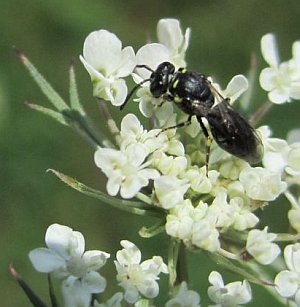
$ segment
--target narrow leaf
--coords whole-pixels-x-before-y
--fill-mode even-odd
[[[58,112],[45,107],[30,103],[26,102],[25,105],[35,110],[44,114],[45,115],[49,116],[60,123],[68,126],[69,124],[66,120],[64,116],[60,113]]]
[[[253,283],[260,284],[258,285],[263,285],[274,286],[274,284],[270,282],[261,280],[256,276],[242,267],[238,266],[238,261],[234,261],[237,263],[235,264],[226,258],[219,254],[215,253],[208,252],[202,251],[206,253],[205,254],[217,264],[226,269],[234,273],[242,276],[247,280]]]
[[[35,307],[48,307],[27,284],[16,271],[12,264],[10,266],[10,271],[13,276],[15,279],[19,284],[31,302]]]
[[[68,106],[61,97],[46,80],[38,71],[34,66],[28,59],[20,50],[16,49],[16,52],[18,57],[28,70],[30,74],[33,78],[42,91],[53,105],[58,111],[62,111],[69,108]]]
[[[70,97],[70,105],[72,110],[75,110],[80,114],[84,116],[85,114],[84,110],[80,102],[77,88],[75,76],[74,61],[72,61],[70,67],[69,73],[70,81],[70,87],[69,91]]]
[[[135,201],[129,201],[110,196],[106,194],[101,191],[96,190],[85,185],[70,177],[52,169],[49,169],[51,172],[61,179],[61,180],[74,189],[84,194],[98,199],[109,205],[110,205],[124,211],[138,215],[147,216],[151,215],[152,216],[162,218],[165,214],[163,210],[154,206],[150,206],[144,203]]]

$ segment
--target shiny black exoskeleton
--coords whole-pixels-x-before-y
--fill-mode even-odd
[[[202,120],[203,116],[209,124],[212,136],[218,145],[227,152],[250,163],[259,163],[263,155],[263,148],[261,140],[253,127],[236,111],[229,105],[229,98],[224,98],[211,84],[205,75],[182,68],[179,68],[176,72],[174,65],[169,62],[163,62],[154,70],[145,65],[138,65],[137,68],[144,68],[151,71],[150,78],[144,80],[131,90],[121,108],[122,110],[136,89],[144,83],[150,81],[150,91],[154,98],[158,98],[162,97],[165,100],[172,101],[184,112],[189,115],[187,121],[165,129],[163,131],[168,129],[185,126],[191,123],[191,117],[195,115],[207,139],[207,156],[206,161],[208,165],[209,152],[211,141],[209,134]],[[215,100],[219,100],[219,102],[215,104]]]

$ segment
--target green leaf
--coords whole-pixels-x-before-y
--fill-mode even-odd
[[[13,276],[15,279],[19,284],[31,302],[35,307],[48,307],[28,285],[21,277],[17,272],[13,266],[14,265],[10,265],[10,271]]]
[[[85,116],[85,112],[80,102],[76,83],[74,65],[74,61],[72,61],[71,64],[69,72],[70,82],[70,87],[69,91],[70,97],[70,105],[72,110],[76,110],[77,112],[83,116]]]
[[[44,107],[34,104],[26,102],[25,105],[35,110],[44,114],[45,115],[49,116],[60,123],[68,126],[69,124],[66,120],[64,116],[60,113],[58,112],[45,107]]]
[[[61,97],[46,80],[38,71],[34,66],[28,59],[20,50],[16,49],[16,52],[19,58],[28,70],[30,74],[38,85],[42,91],[49,100],[57,110],[61,112],[62,111],[66,109],[69,109],[69,107],[64,101]]]
[[[204,253],[218,265],[234,273],[244,277],[247,280],[253,283],[255,283],[261,285],[275,286],[273,283],[259,279],[255,274],[256,273],[249,272],[252,270],[249,268],[243,268],[239,265],[243,265],[244,264],[240,261],[235,260],[235,264],[227,258],[217,253],[203,251]]]
[[[159,208],[149,205],[142,202],[133,201],[129,201],[110,196],[100,191],[87,186],[70,177],[52,169],[48,169],[58,177],[64,182],[71,187],[81,193],[100,200],[107,204],[119,209],[133,214],[145,216],[152,216],[161,218],[165,216],[165,211]]]

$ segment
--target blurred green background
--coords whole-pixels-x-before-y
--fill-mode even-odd
[[[148,240],[139,237],[137,231],[144,225],[151,225],[155,220],[135,217],[116,210],[86,197],[67,187],[46,170],[52,168],[68,174],[89,185],[104,190],[106,181],[93,162],[93,150],[74,132],[25,107],[23,101],[50,106],[14,53],[13,45],[21,49],[62,96],[68,100],[68,71],[70,60],[75,56],[77,78],[81,99],[86,109],[100,129],[107,130],[101,126],[102,117],[92,96],[90,80],[78,59],[85,38],[91,31],[104,28],[117,34],[124,46],[131,45],[137,50],[150,37],[156,40],[156,24],[161,17],[179,18],[183,29],[191,26],[192,34],[187,56],[188,67],[206,74],[215,76],[224,87],[234,74],[247,73],[252,52],[258,55],[258,68],[266,66],[260,55],[260,37],[270,31],[277,34],[281,58],[285,60],[291,57],[291,44],[300,37],[300,0],[206,1],[187,1],[93,0],[55,0],[49,1],[29,0],[25,2],[18,0],[0,1],[0,189],[1,193],[0,236],[0,296],[2,305],[8,307],[30,306],[28,300],[9,274],[8,267],[12,262],[21,275],[47,300],[46,276],[36,273],[29,262],[27,255],[30,250],[44,245],[44,235],[48,226],[55,222],[67,225],[82,232],[86,238],[87,249],[101,249],[114,255],[121,239],[126,238],[136,243],[145,253],[144,257],[150,257],[156,252],[165,256],[167,244],[165,236]],[[299,107],[296,102],[288,105],[274,107],[261,124],[270,124],[276,137],[285,137],[288,130],[299,127]],[[208,305],[204,298],[208,286],[207,277],[210,270],[216,266],[206,266],[206,259],[199,255],[188,255],[192,268],[191,287],[203,294],[202,306]],[[258,287],[254,287],[255,299],[249,306],[277,306],[275,302]],[[282,221],[281,206],[265,210],[268,214],[274,209],[274,214],[266,220],[275,226],[272,230],[283,231],[286,221]],[[108,292],[116,291],[114,276],[114,266],[111,262],[102,272],[108,279]],[[257,89],[251,104],[251,113],[266,99],[266,94]],[[114,115],[119,124],[122,113],[117,109]],[[138,115],[137,105],[130,105],[126,112],[135,110]],[[229,274],[227,282],[234,277]]]

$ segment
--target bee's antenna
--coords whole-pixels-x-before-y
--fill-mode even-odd
[[[148,81],[150,81],[150,78],[149,78],[142,81],[134,87],[133,88],[128,94],[126,97],[125,101],[123,103],[120,107],[120,110],[123,110],[127,103],[134,93],[140,86]],[[149,71],[153,73],[155,71],[148,66],[146,65],[136,65],[135,69],[136,68],[143,68],[148,70]]]
[[[148,81],[150,81],[150,77],[149,79],[146,79],[142,81],[131,89],[131,90],[126,97],[125,101],[123,103],[120,107],[120,110],[124,110],[123,109],[126,105],[127,103],[134,93],[140,86]]]

